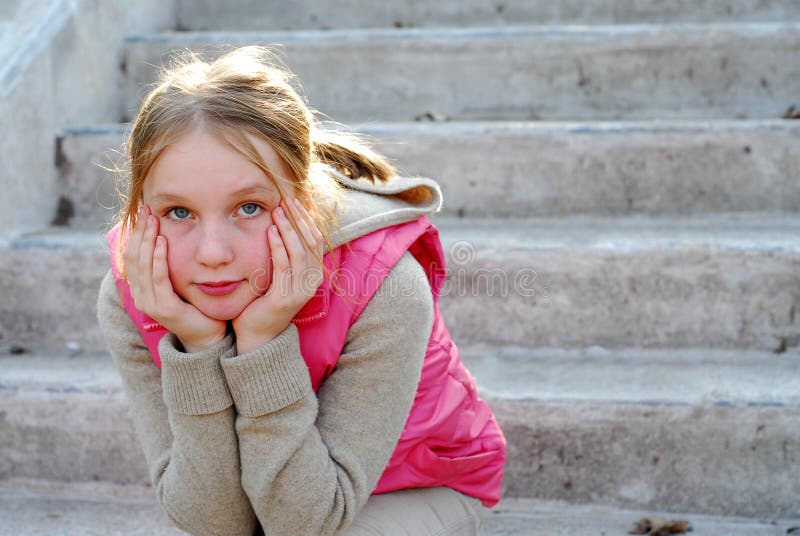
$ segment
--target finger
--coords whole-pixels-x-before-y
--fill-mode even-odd
[[[144,231],[144,225],[145,213],[144,206],[141,206],[135,218],[133,226],[130,231],[123,255],[123,259],[125,264],[126,273],[130,273],[131,269],[135,270],[135,263],[137,262],[139,249],[141,241],[141,237]]]
[[[273,289],[285,284],[286,278],[286,273],[290,268],[289,258],[279,231],[277,226],[273,225],[268,230],[268,239],[270,247],[273,266],[272,284]],[[284,294],[282,288],[281,295]]]
[[[282,202],[280,206],[275,209],[275,220],[291,265],[296,268],[302,268],[306,261],[306,251],[299,236],[297,231],[290,221],[286,212],[287,208],[285,202]]]
[[[154,297],[159,305],[162,306],[174,300],[177,296],[174,292],[169,276],[167,256],[167,242],[164,236],[157,236],[153,255],[152,282],[153,280]]]
[[[142,204],[134,221],[134,225],[123,256],[125,265],[124,267],[134,304],[142,305],[142,295],[140,282],[139,265],[139,255],[147,217],[145,205]]]
[[[294,214],[298,221],[298,226],[301,230],[304,240],[304,246],[306,249],[306,261],[305,265],[297,275],[301,289],[304,295],[309,296],[314,294],[322,280],[322,236],[309,214],[302,205],[296,198],[291,200],[291,203],[294,207]]]
[[[305,221],[297,210],[296,206],[291,199],[284,199],[283,205],[286,210],[290,210],[295,222],[289,237],[283,237],[291,266],[290,279],[292,294],[296,294],[309,284],[308,280],[314,278],[310,271],[314,270],[317,263],[314,253],[310,250],[312,246],[306,237],[311,234]]]
[[[304,218],[312,232],[313,236],[318,240],[323,240],[323,235],[321,231],[312,217],[309,211],[305,207],[299,200],[295,198],[296,205],[303,218]]]
[[[157,220],[154,216],[147,213],[144,232],[140,246],[137,266],[138,274],[138,283],[143,298],[146,303],[152,304],[154,299],[153,276],[153,254],[154,254]]]
[[[289,204],[293,207],[293,214],[298,223],[298,227],[306,248],[310,250],[313,256],[318,253],[319,245],[315,230],[321,236],[316,226],[308,213],[297,198],[291,200]]]
[[[288,200],[287,205],[292,208],[292,213],[296,222],[295,229],[297,233],[304,251],[304,259],[306,266],[315,264],[316,255],[316,248],[314,239],[308,223],[304,217],[300,212],[296,200]]]
[[[311,231],[313,239],[314,250],[316,254],[317,259],[321,262],[325,251],[324,251],[326,243],[322,232],[308,210],[298,200],[297,203],[299,208]]]

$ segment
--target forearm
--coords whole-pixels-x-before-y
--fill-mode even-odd
[[[168,351],[162,353],[163,373],[158,369],[131,320],[120,305],[113,279],[108,275],[102,285],[98,303],[98,316],[129,403],[129,411],[145,455],[151,480],[156,487],[162,507],[180,528],[194,534],[252,534],[256,521],[248,500],[242,489],[239,474],[238,442],[234,428],[235,414],[227,389],[220,389],[221,372],[217,363],[215,372],[212,357],[180,365]],[[230,339],[214,352],[219,355],[232,344]]]
[[[339,469],[314,425],[318,413],[317,399],[312,389],[305,364],[300,355],[296,327],[290,326],[274,340],[255,351],[222,363],[236,403],[238,416],[236,422],[242,467],[242,484],[267,534],[331,534],[345,521],[346,505],[363,504],[370,491],[362,484],[357,497],[355,491],[364,478],[353,474],[339,479]]]
[[[403,428],[414,397],[432,323],[432,300],[424,273],[415,261],[407,259],[396,273],[394,281],[421,287],[395,304],[389,292],[371,302],[349,332],[345,348],[334,371],[315,394],[312,390],[306,365],[301,355],[297,329],[292,325],[277,338],[253,352],[221,361],[238,413],[236,425],[239,441],[243,485],[266,534],[331,534],[347,526],[367,501],[390,457]]]
[[[229,336],[213,347],[193,354],[182,353],[176,348],[177,340],[168,334],[161,342],[163,398],[167,408],[168,420],[173,439],[169,459],[154,481],[162,506],[179,527],[192,533],[223,535],[240,534],[250,536],[255,528],[255,516],[241,484],[238,439],[235,429],[236,414],[220,366],[220,359],[226,352],[233,353],[233,340]]]

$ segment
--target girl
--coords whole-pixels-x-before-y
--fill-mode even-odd
[[[506,442],[488,406],[479,397],[441,318],[437,299],[445,277],[442,250],[435,227],[424,216],[440,209],[441,191],[433,180],[398,178],[385,160],[352,138],[323,130],[266,49],[245,46],[209,64],[194,57],[169,71],[143,101],[126,145],[131,177],[119,224],[108,233],[112,266],[100,289],[98,316],[123,384],[160,504],[178,528],[201,535],[432,534],[477,534],[483,509],[498,502]]]

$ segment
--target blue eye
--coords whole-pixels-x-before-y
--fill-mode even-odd
[[[179,220],[187,219],[190,215],[189,210],[181,207],[170,209],[169,213],[172,218]]]
[[[261,208],[258,204],[254,203],[245,203],[239,209],[244,215],[249,216],[254,216],[259,212]]]

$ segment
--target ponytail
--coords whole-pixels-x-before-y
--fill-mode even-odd
[[[344,175],[354,180],[363,178],[375,183],[386,182],[396,175],[396,171],[386,158],[374,151],[362,142],[357,136],[337,131],[330,131],[314,128],[312,135],[313,156],[317,162],[328,164]]]

